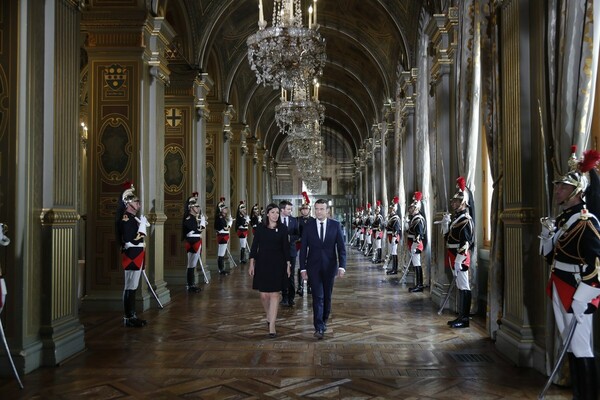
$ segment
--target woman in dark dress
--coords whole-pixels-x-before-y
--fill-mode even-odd
[[[269,337],[276,338],[276,329],[275,324],[280,300],[280,296],[285,276],[289,278],[291,267],[289,236],[285,225],[280,223],[279,209],[276,204],[272,203],[267,206],[266,217],[263,223],[258,225],[254,237],[250,254],[249,275],[253,277],[253,289],[260,291],[260,298],[267,317],[267,325],[269,329]]]

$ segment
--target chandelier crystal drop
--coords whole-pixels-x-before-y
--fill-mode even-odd
[[[275,107],[275,116],[276,122],[282,134],[300,138],[312,138],[320,133],[320,127],[324,120],[324,106],[319,103],[318,98],[318,83],[315,84],[313,90],[314,96],[310,96],[310,86],[305,84],[296,83],[292,89],[288,101],[287,90],[282,89],[281,103]]]
[[[263,1],[259,0],[259,30],[247,39],[248,51],[248,58],[251,70],[255,71],[258,83],[268,84],[276,88],[291,89],[297,82],[310,82],[316,77],[321,75],[326,61],[325,48],[325,41],[317,31],[319,26],[316,22],[316,7],[317,1],[313,0],[313,7],[309,7],[308,28],[303,26],[301,4],[301,0],[273,0],[273,13],[272,26],[268,28],[263,12]]]

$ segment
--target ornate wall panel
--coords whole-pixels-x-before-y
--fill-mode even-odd
[[[114,238],[114,216],[119,197],[122,191],[122,184],[130,179],[139,192],[141,184],[138,180],[137,173],[139,167],[131,161],[140,158],[132,153],[139,145],[139,88],[141,61],[133,60],[96,59],[90,62],[90,99],[89,158],[92,187],[89,194],[88,209],[97,211],[89,214],[87,236],[93,238],[90,242],[88,269],[89,289],[121,289],[123,277],[118,256],[118,248]]]

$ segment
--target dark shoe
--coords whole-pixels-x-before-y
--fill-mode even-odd
[[[229,275],[229,272],[224,270],[222,270],[218,272],[220,273],[218,274],[223,275]]]
[[[270,338],[276,338],[277,336],[277,334],[275,333],[269,333],[268,336]]]
[[[133,317],[129,318],[124,318],[124,325],[127,327],[142,327],[147,325],[147,321],[145,320],[139,319],[136,317]]]
[[[424,287],[422,286],[415,286],[417,287],[413,287],[409,288],[409,292],[413,293],[422,292],[423,292]]]
[[[304,292],[303,288],[299,288],[296,292],[296,293],[299,297],[303,297]]]
[[[319,340],[322,340],[324,336],[324,331],[320,330],[318,330],[312,335]]]
[[[295,305],[295,301],[293,300],[289,300],[288,302],[288,306],[291,307]]]
[[[461,319],[460,315],[458,318],[457,316],[457,318],[453,320],[447,321],[447,325],[449,325],[449,326],[455,323]]]
[[[386,274],[389,275],[397,275],[398,273],[398,271],[396,270],[390,270],[392,271],[387,271]]]
[[[285,300],[281,300],[280,305],[283,306],[290,306],[290,304],[287,299],[283,299]]]
[[[308,286],[307,290],[307,294],[312,294],[312,290],[310,286]]]
[[[452,328],[468,328],[469,326],[469,318],[467,317],[463,318],[462,318],[457,321],[452,323],[450,326]]]
[[[197,293],[201,291],[201,288],[198,287],[194,285],[193,286],[189,286],[187,287],[187,291],[190,293]]]

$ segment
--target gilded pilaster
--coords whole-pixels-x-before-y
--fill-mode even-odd
[[[503,144],[504,176],[511,178],[503,180],[504,196],[504,211],[501,216],[504,229],[504,311],[497,335],[496,346],[514,362],[520,366],[532,366],[535,357],[531,357],[534,337],[530,321],[529,311],[531,286],[526,283],[531,280],[532,256],[537,253],[537,239],[531,233],[534,221],[533,196],[527,196],[527,187],[532,187],[535,170],[524,171],[531,167],[532,139],[532,130],[528,114],[531,101],[529,92],[531,24],[527,22],[529,18],[529,6],[517,0],[504,2],[501,13],[501,41],[503,45],[501,50],[502,102],[501,109]]]
[[[45,67],[54,74],[46,76],[45,89],[51,94],[54,107],[47,110],[51,120],[47,120],[44,131],[43,180],[42,197],[44,206],[41,212],[40,220],[42,231],[42,274],[41,278],[42,292],[46,295],[42,300],[40,335],[42,344],[42,365],[55,365],[78,352],[84,350],[84,330],[78,319],[77,289],[78,285],[77,225],[79,220],[77,209],[79,146],[79,106],[78,102],[79,50],[78,38],[80,14],[76,4],[72,0],[55,1],[53,10],[46,15],[46,22],[53,30],[53,58]]]

